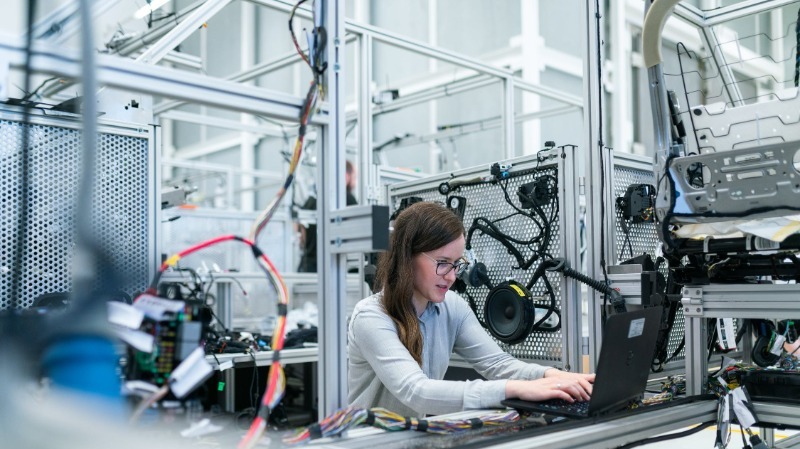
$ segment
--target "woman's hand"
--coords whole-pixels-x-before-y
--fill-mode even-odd
[[[592,384],[595,378],[595,374],[583,374],[566,372],[554,369],[550,369],[545,372],[544,378],[533,380],[508,380],[506,387],[506,398],[517,398],[532,401],[542,401],[552,399],[562,399],[569,402],[589,400],[592,392]]]

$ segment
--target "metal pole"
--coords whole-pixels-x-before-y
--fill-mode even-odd
[[[330,115],[329,125],[322,129],[318,172],[319,188],[317,205],[318,227],[318,265],[319,281],[318,299],[320,312],[319,365],[319,415],[321,419],[347,403],[346,303],[345,272],[346,254],[334,254],[328,236],[331,232],[330,218],[334,211],[345,206],[344,171],[345,154],[344,133],[345,120],[344,71],[345,53],[344,30],[344,1],[326,0],[321,3],[322,21],[327,31],[328,43],[325,51],[328,68],[325,73],[325,82]]]
[[[585,46],[583,51],[584,69],[583,88],[584,144],[586,159],[586,213],[587,221],[586,234],[589,244],[587,250],[587,275],[595,279],[602,278],[602,270],[600,263],[601,245],[605,244],[601,238],[601,228],[604,224],[596,208],[603,200],[601,193],[602,189],[602,170],[604,159],[601,151],[604,144],[601,140],[602,133],[600,128],[601,104],[599,92],[600,81],[598,77],[597,69],[602,63],[599,53],[597,9],[597,0],[585,0],[585,6],[582,10],[581,29],[586,30]],[[601,334],[601,313],[602,300],[598,293],[590,289],[588,293],[589,347],[589,370],[594,371],[599,353]]]
[[[572,267],[580,267],[580,245],[577,237],[579,233],[578,210],[579,203],[577,190],[578,186],[577,149],[572,146],[567,146],[562,149],[564,157],[560,159],[558,166],[560,187],[558,191],[564,193],[558,197],[563,201],[560,217],[560,223],[562,246],[564,254]],[[576,280],[563,277],[561,285],[562,299],[562,318],[564,322],[562,326],[563,337],[562,342],[564,368],[574,372],[581,372],[582,341],[581,337],[582,329],[582,304],[579,285]]]
[[[512,158],[516,155],[515,138],[515,104],[514,100],[515,84],[513,76],[507,76],[503,81],[504,92],[502,114],[503,142],[503,147],[505,151],[504,157],[508,159]]]
[[[359,91],[358,102],[359,151],[360,157],[359,172],[361,180],[359,184],[360,198],[362,204],[377,204],[379,198],[374,190],[380,185],[373,159],[372,149],[373,131],[373,106],[370,96],[371,88],[370,84],[373,78],[372,61],[373,44],[371,36],[364,35],[359,37],[359,59],[358,63],[359,75],[358,87]]]
[[[358,178],[359,200],[362,205],[380,204],[380,180],[377,167],[374,163],[372,150],[373,132],[373,105],[370,94],[373,75],[373,44],[371,36],[361,35],[358,42],[359,48],[357,65],[359,77],[357,85],[358,91],[358,122],[359,134],[358,143],[359,163]],[[361,282],[360,297],[365,297],[371,294],[369,285],[365,282]],[[358,279],[364,279],[364,273],[365,267],[364,263],[359,263]]]

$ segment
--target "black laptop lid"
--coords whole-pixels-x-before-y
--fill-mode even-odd
[[[662,307],[652,307],[647,309],[612,315],[606,320],[603,338],[588,415],[592,416],[619,409],[628,402],[639,397],[645,390],[655,350],[657,337],[661,322]]]

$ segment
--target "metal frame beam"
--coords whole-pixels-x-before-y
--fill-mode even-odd
[[[180,111],[169,111],[159,116],[159,118],[220,128],[246,132],[261,136],[282,137],[286,135],[291,135],[294,133],[285,133],[278,127],[274,125],[253,125],[234,120],[211,116]]]
[[[681,301],[686,322],[686,371],[687,395],[700,394],[704,388],[703,381],[708,370],[707,355],[704,350],[707,333],[706,318],[752,318],[779,319],[797,315],[800,311],[800,304],[796,301],[800,293],[800,285],[792,284],[767,285],[761,284],[712,284],[714,285],[688,286],[683,288]]]
[[[165,35],[152,45],[135,60],[149,64],[156,64],[169,52],[195,32],[199,26],[207,21],[231,2],[231,0],[207,0],[204,4],[196,9],[187,17]]]
[[[478,132],[501,128],[507,120],[502,117],[495,117],[478,123],[474,123],[464,126],[460,126],[421,136],[414,136],[403,139],[381,151],[422,144],[469,134]],[[529,113],[517,115],[513,121],[515,125],[530,120],[556,116],[579,110],[581,108],[571,105],[566,105]],[[510,158],[515,156],[506,154],[504,158]],[[511,129],[515,129],[512,125]]]
[[[389,230],[389,211],[387,206],[369,205],[367,206],[353,206],[331,212],[330,218],[326,224],[329,228],[326,244],[331,245],[331,252],[335,254],[362,253],[388,250]]]
[[[364,182],[359,182],[360,196],[362,204],[377,204],[380,199],[380,192],[372,189],[381,184],[376,166],[373,161],[373,118],[375,114],[374,107],[370,93],[371,89],[371,81],[373,77],[373,53],[372,38],[368,36],[360,36],[358,42],[358,64],[357,97],[358,107],[356,112],[359,125],[358,145],[360,158],[359,171]]]
[[[79,17],[79,2],[76,0],[70,0],[44,17],[34,24],[33,31],[34,38],[39,39],[51,39],[56,43],[62,43],[76,34],[80,29],[79,20],[73,20]],[[94,0],[92,7],[92,16],[95,18],[103,14],[117,4],[117,0]]]
[[[101,85],[185,100],[225,109],[264,115],[278,119],[295,121],[300,112],[304,99],[286,94],[252,86],[247,86],[202,75],[183,72],[168,68],[154,66],[107,55],[97,55],[97,83]],[[80,55],[76,52],[52,46],[36,44],[32,50],[31,65],[32,71],[75,79],[80,79],[81,63]],[[20,68],[25,65],[25,49],[23,44],[4,37],[0,37],[0,53],[10,66]],[[318,125],[327,123],[329,119],[327,105],[322,103],[319,112],[312,117],[311,124]]]
[[[321,419],[348,403],[346,322],[347,306],[345,270],[347,254],[334,253],[329,237],[333,232],[328,224],[336,211],[345,208],[345,105],[346,97],[344,93],[346,84],[344,67],[346,59],[345,42],[345,19],[344,0],[324,0],[319,6],[319,20],[327,31],[327,42],[324,59],[328,67],[324,75],[331,122],[320,132],[317,174],[318,185],[326,187],[318,191],[317,208],[317,222],[324,224],[317,228],[317,242],[326,242],[318,247],[317,271],[319,275],[318,300],[320,323],[319,372],[326,374],[318,378],[319,396],[318,412]]]
[[[583,146],[586,157],[585,168],[586,184],[586,237],[588,244],[586,259],[588,276],[594,279],[603,279],[603,270],[600,264],[600,254],[604,250],[606,255],[611,254],[607,239],[601,239],[602,227],[606,226],[605,235],[608,236],[608,224],[611,220],[603,220],[597,210],[598,205],[609,204],[602,195],[604,176],[607,183],[609,178],[602,172],[609,173],[610,159],[602,140],[602,123],[598,120],[601,115],[600,82],[596,69],[602,66],[598,50],[600,45],[597,18],[601,12],[597,10],[597,3],[593,0],[585,0],[585,5],[581,10],[581,29],[586,30],[585,46],[583,50],[584,67],[583,88],[584,105],[583,109],[584,125],[584,135]],[[587,298],[590,321],[589,326],[589,373],[594,371],[599,353],[602,327],[600,321],[601,317],[602,295],[589,288]],[[609,218],[614,212],[605,211]]]
[[[139,35],[127,40],[116,49],[116,54],[124,56],[130,55],[155,42],[169,32],[180,23],[179,21],[203,5],[206,0],[197,0],[196,2],[175,13],[175,20],[170,21],[166,21],[150,29],[143,32]]]
[[[163,61],[188,68],[199,70],[203,70],[203,65],[202,61],[199,57],[185,53],[175,51],[171,51],[163,56]]]
[[[262,179],[278,182],[283,181],[285,177],[275,172],[249,169],[243,169],[231,166],[221,166],[218,164],[195,161],[176,160],[168,159],[162,159],[161,164],[164,166],[222,173],[233,175],[246,175]]]
[[[515,77],[511,71],[483,63],[451,51],[440,48],[435,48],[416,40],[369,25],[345,19],[345,31],[363,36],[368,34],[375,41],[385,43],[421,55],[429,57],[483,74],[487,74],[500,79],[513,78],[515,87],[529,91],[555,100],[572,104],[581,105],[580,99],[571,94],[547,87],[535,85]],[[246,0],[260,5],[289,13],[295,4],[285,0]],[[308,19],[311,11],[301,6],[297,11],[296,16]]]
[[[191,13],[201,6],[207,0],[198,0],[198,1],[177,13],[175,21],[171,21],[165,22],[152,29],[145,31],[138,36],[127,40],[126,43],[117,48],[115,54],[127,56],[139,51],[144,47],[153,43],[167,34],[178,25],[178,20]],[[57,83],[45,88],[41,95],[47,98],[52,98],[74,83]],[[71,26],[68,31],[62,31],[63,36],[52,43],[59,44],[77,32],[77,26],[71,21]],[[96,6],[96,15],[101,14],[118,2],[115,1],[104,0]],[[180,64],[185,61],[173,61]]]
[[[710,27],[734,20],[757,13],[765,12],[785,6],[793,3],[797,3],[798,0],[747,0],[730,5],[721,7],[710,11],[702,11],[692,5],[684,4],[678,4],[675,9],[676,15],[701,27]]]
[[[615,419],[571,430],[537,435],[524,439],[520,439],[507,443],[488,446],[497,449],[518,449],[537,448],[560,449],[603,449],[616,447],[651,437],[669,431],[716,419],[717,409],[717,401],[710,400],[637,414],[632,416]]]
[[[224,79],[234,82],[247,82],[280,69],[285,68],[302,61],[298,53],[294,51],[269,61],[259,63],[248,69],[239,72]],[[157,115],[186,104],[186,102],[176,101],[165,101],[154,106],[154,114]],[[348,36],[345,40],[347,44],[356,40],[356,36]]]

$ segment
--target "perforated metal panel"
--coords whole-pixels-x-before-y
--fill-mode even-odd
[[[18,307],[29,307],[38,296],[49,293],[70,291],[75,247],[75,214],[82,154],[80,123],[70,119],[34,116],[30,128],[30,144],[28,180],[28,222],[21,268],[13,266],[16,237],[22,230],[18,221],[21,211],[22,129],[17,110],[0,110],[0,177],[2,181],[0,227],[0,262],[2,281],[0,285],[0,309],[11,306],[12,269],[20,269],[22,274]],[[120,289],[130,294],[147,286],[155,261],[154,206],[152,130],[115,126],[99,127],[92,223],[93,237],[108,259],[97,275],[101,280],[116,272]]]
[[[575,308],[579,301],[577,297],[566,301],[561,275],[557,273],[547,273],[556,297],[556,307],[562,311],[562,329],[556,332],[533,332],[520,344],[510,345],[497,341],[503,350],[520,359],[543,362],[552,365],[558,362],[569,362],[564,350],[573,351],[572,357],[579,353],[579,348],[571,349],[565,345],[566,322],[565,306]],[[540,263],[536,261],[528,270],[514,269],[518,265],[516,259],[496,240],[487,236],[481,236],[477,230],[472,239],[472,247],[479,261],[487,265],[490,279],[496,284],[510,277],[524,285],[528,282]],[[455,194],[466,198],[466,208],[464,216],[464,226],[467,231],[476,217],[485,217],[493,221],[512,214],[514,210],[505,199],[503,191],[497,184],[481,184],[470,186],[464,186]],[[511,200],[519,205],[516,193],[519,186],[535,180],[537,176],[552,175],[557,181],[559,194],[557,201],[561,209],[555,211],[555,219],[551,229],[552,237],[547,252],[555,257],[564,257],[564,237],[577,239],[577,235],[571,236],[562,236],[565,183],[576,183],[576,179],[565,180],[565,174],[559,171],[559,160],[543,163],[537,170],[510,179],[507,187]],[[444,204],[446,198],[436,190],[441,180],[433,180],[418,190],[399,188],[394,193],[390,187],[390,206],[393,210],[398,208],[402,199],[414,196]],[[539,229],[530,218],[519,215],[496,223],[503,232],[519,239],[529,239],[539,234]],[[467,291],[475,300],[480,319],[483,319],[483,309],[489,290],[486,286],[475,288],[468,286]],[[531,291],[534,296],[546,296],[546,289],[540,280]],[[487,166],[481,171],[476,170],[472,176],[490,174]],[[534,253],[529,249],[520,247],[525,259]],[[580,325],[574,324],[577,328],[569,330],[579,337]],[[552,205],[543,209],[547,215],[554,211]],[[461,173],[460,178],[467,179],[470,175]],[[573,233],[577,228],[577,219]],[[544,303],[550,304],[548,298]]]
[[[655,261],[656,255],[656,250],[660,245],[655,223],[628,223],[628,234],[627,239],[622,224],[622,213],[615,207],[616,214],[614,235],[616,263],[629,259],[631,255],[631,248],[634,255],[649,254]],[[648,184],[655,185],[655,176],[652,170],[649,159],[628,155],[614,154],[613,185],[613,199],[624,195],[629,185],[634,184]],[[668,355],[671,355],[684,339],[685,320],[682,309],[678,308],[673,326],[670,333],[668,348]],[[672,366],[678,365],[683,366],[684,350],[682,349],[669,365]]]

